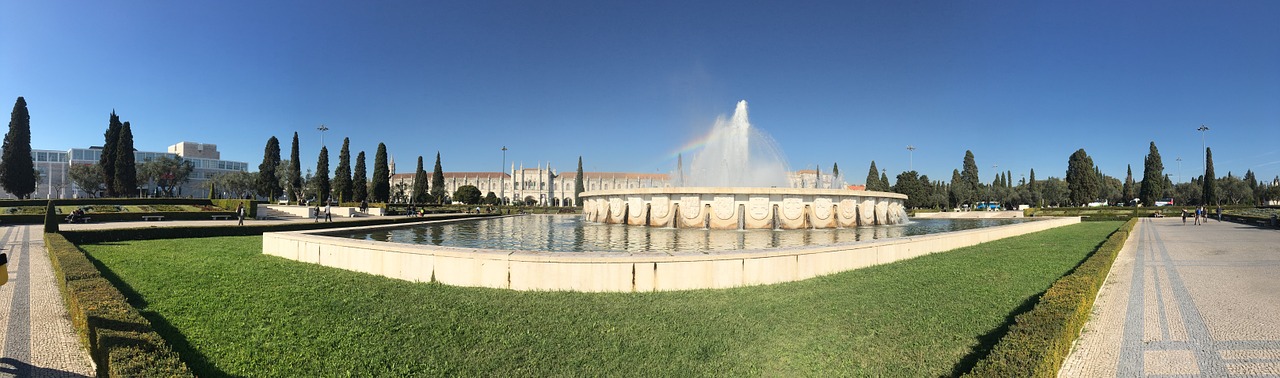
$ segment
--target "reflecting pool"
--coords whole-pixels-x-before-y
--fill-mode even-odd
[[[355,239],[468,248],[560,252],[620,252],[633,253],[682,251],[697,252],[770,249],[828,245],[861,241],[955,231],[1033,221],[1025,218],[987,219],[918,219],[902,225],[874,226],[840,229],[774,230],[724,230],[657,228],[588,222],[580,215],[523,215],[505,217],[324,234]]]

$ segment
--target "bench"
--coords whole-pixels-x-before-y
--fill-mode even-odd
[[[212,218],[214,220],[230,220],[232,216],[230,215],[213,215]]]
[[[150,216],[142,216],[143,221],[162,221],[164,218],[164,216],[152,215]]]
[[[73,223],[71,224],[78,223],[83,223],[87,224],[91,221],[91,217],[79,217],[74,219],[70,219],[68,223]]]

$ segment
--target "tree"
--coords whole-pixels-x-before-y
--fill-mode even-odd
[[[431,179],[431,185],[430,192],[432,197],[437,201],[443,202],[446,195],[444,176],[441,163],[440,154],[438,151]]]
[[[483,198],[479,189],[472,185],[463,185],[456,190],[453,196],[453,200],[462,202],[468,205],[480,204]]]
[[[870,165],[866,180],[865,186],[867,191],[884,191],[881,187],[880,177],[880,173],[876,166],[874,159]]]
[[[491,205],[498,205],[502,203],[494,192],[490,191],[486,195],[483,201],[484,204]]]
[[[422,156],[418,156],[414,179],[410,196],[411,202],[421,204],[429,203],[428,191],[428,177],[424,169]]]
[[[1043,197],[1040,186],[1037,182],[1034,169],[1031,169],[1029,175],[1029,180],[1027,184],[1027,191],[1029,196],[1028,201],[1031,206],[1044,206],[1041,202]]]
[[[372,202],[388,202],[390,198],[390,176],[388,172],[387,151],[384,143],[379,143],[375,156],[374,169],[372,179]]]
[[[1247,185],[1251,192],[1254,200],[1254,204],[1263,197],[1260,186],[1257,179],[1255,174],[1254,174],[1251,169],[1246,171],[1246,174],[1244,175],[1243,182]]]
[[[353,175],[352,186],[352,202],[359,202],[366,201],[368,192],[365,160],[365,154],[362,150],[357,156],[356,163]]]
[[[36,172],[32,158],[31,144],[30,117],[24,97],[19,96],[16,101],[12,111],[8,131],[5,135],[3,143],[3,151],[0,156],[0,187],[20,198],[29,198],[36,188]]]
[[[1096,199],[1099,192],[1099,186],[1097,174],[1093,170],[1094,165],[1092,160],[1083,149],[1079,149],[1069,157],[1068,166],[1066,173],[1066,183],[1070,193],[1069,197],[1071,204],[1083,206]]]
[[[1044,180],[1043,199],[1048,205],[1055,206],[1060,206],[1068,203],[1069,199],[1069,190],[1065,182],[1060,179],[1053,177],[1049,177],[1048,179]]]
[[[1203,180],[1203,196],[1202,203],[1206,205],[1220,204],[1220,201],[1217,190],[1211,148],[1206,148],[1206,159],[1205,172]]]
[[[1131,165],[1127,165],[1127,173],[1125,181],[1123,183],[1122,194],[1124,202],[1127,203],[1139,197],[1136,183],[1133,178]]]
[[[293,202],[297,201],[302,197],[300,193],[303,187],[303,180],[301,175],[301,171],[299,151],[299,141],[298,134],[296,131],[293,136],[290,159],[290,169],[287,171],[290,172],[288,188],[289,188],[289,200]]]
[[[1243,179],[1234,176],[1229,172],[1225,179],[1219,180],[1218,185],[1219,189],[1218,193],[1221,199],[1231,204],[1250,204],[1254,202],[1253,189],[1249,187],[1248,183]]]
[[[880,191],[884,191],[887,192],[892,190],[887,175],[882,171],[879,179]]]
[[[953,170],[950,186],[949,197],[950,207],[955,208],[960,208],[963,204],[970,203],[968,199],[974,195],[970,186],[963,182],[963,178],[958,170]]]
[[[928,195],[929,183],[921,178],[916,171],[908,171],[897,175],[896,182],[892,189],[893,192],[904,194],[909,197],[903,203],[908,208],[919,208],[924,207],[928,199]]]
[[[133,136],[129,122],[123,122],[118,139],[115,162],[115,185],[117,194],[123,197],[129,197],[133,196],[138,187],[137,182],[137,173],[135,160]]]
[[[109,125],[107,130],[104,134],[104,142],[99,162],[99,164],[102,168],[105,186],[105,192],[107,197],[117,197],[118,193],[115,186],[116,178],[116,161],[118,153],[117,148],[120,131],[123,126],[120,122],[118,117],[113,110],[109,117]]]
[[[316,182],[317,198],[322,203],[329,203],[331,184],[329,176],[329,160],[327,147],[322,146],[318,159],[315,178]]]
[[[966,150],[960,175],[962,185],[967,186],[968,197],[962,199],[961,203],[974,203],[978,200],[978,196],[982,193],[982,186],[980,180],[979,171],[973,154],[970,150]]]
[[[104,183],[103,174],[100,166],[96,164],[76,164],[71,166],[68,172],[69,176],[74,184],[82,191],[91,197],[96,197],[103,188]]]
[[[186,161],[180,157],[171,157],[163,156],[142,163],[138,168],[142,177],[146,180],[155,183],[157,189],[161,190],[161,195],[171,197],[175,195],[175,189],[189,180],[191,172],[194,170],[194,165],[190,162]]]
[[[584,176],[582,160],[582,156],[579,156],[575,180],[574,181],[574,205],[580,205],[580,194],[585,191]]]
[[[1149,151],[1144,160],[1144,172],[1138,196],[1143,206],[1154,206],[1156,200],[1160,198],[1164,191],[1162,177],[1164,176],[1162,161],[1155,143],[1152,141],[1149,146]]]
[[[281,190],[280,180],[276,177],[276,172],[281,160],[279,142],[277,138],[273,136],[268,139],[264,150],[264,154],[262,162],[259,166],[259,170],[256,182],[256,188],[259,194],[264,196],[273,201],[277,198]]]
[[[277,165],[275,172],[279,188],[289,188],[287,191],[290,199],[297,200],[295,199],[301,195],[297,192],[298,188],[290,188],[294,176],[298,176],[293,170],[292,160],[282,160]]]
[[[209,179],[210,183],[215,183],[220,193],[229,193],[228,198],[242,198],[253,195],[256,184],[256,178],[253,174],[244,171],[222,172]]]
[[[843,185],[842,185],[836,181],[840,180],[840,174],[838,166],[838,163],[833,163],[832,173],[833,179],[833,185],[838,185],[842,186],[839,188],[844,189]]]
[[[333,190],[339,203],[353,201],[352,197],[353,193],[349,146],[349,138],[344,138],[343,144],[340,150],[338,164],[334,171]]]

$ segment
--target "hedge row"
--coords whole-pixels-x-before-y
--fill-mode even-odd
[[[407,217],[375,217],[349,221],[335,222],[301,222],[265,225],[229,226],[189,226],[167,227],[146,227],[118,229],[65,231],[61,233],[76,244],[96,243],[120,241],[229,236],[243,236],[260,235],[266,232],[297,231],[319,229],[411,223],[434,220],[448,220],[479,216],[477,215],[457,214],[429,218]],[[498,215],[479,215],[481,217]]]
[[[159,377],[194,377],[192,373],[160,335],[155,332],[151,324],[142,314],[129,304],[124,295],[102,276],[95,266],[81,250],[61,235],[56,233],[46,233],[44,238],[60,289],[66,301],[71,319],[83,343],[87,346],[97,367],[97,376],[118,377],[152,376]]]
[[[238,207],[242,204],[246,207],[246,219],[253,219],[257,216],[256,212],[257,204],[265,203],[266,202],[252,200],[240,199],[213,199],[215,200],[210,200],[213,206],[216,206],[230,211],[233,215]]]
[[[1104,242],[1095,252],[1069,274],[1055,281],[1031,310],[1015,317],[1014,323],[1004,337],[999,340],[988,356],[978,362],[967,376],[988,377],[1055,377],[1068,354],[1074,341],[1087,321],[1098,292],[1106,278],[1118,253],[1123,246],[1137,220],[1133,219],[1125,223]]]
[[[153,205],[157,204],[162,205],[210,205],[210,200],[203,198],[78,198],[76,199],[54,199],[60,205]],[[27,199],[25,200],[0,200],[0,207],[45,206],[49,199]]]

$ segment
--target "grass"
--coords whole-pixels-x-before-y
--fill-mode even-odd
[[[245,375],[286,376],[332,375],[389,376],[416,375],[640,375],[644,376],[829,375],[939,376],[965,373],[1003,334],[1013,316],[1025,311],[1054,280],[1071,270],[1119,226],[1120,222],[1090,222],[988,243],[949,252],[792,283],[724,290],[598,294],[559,292],[519,292],[406,282],[261,255],[261,237],[233,237],[136,241],[81,246],[94,258],[199,376]]]

